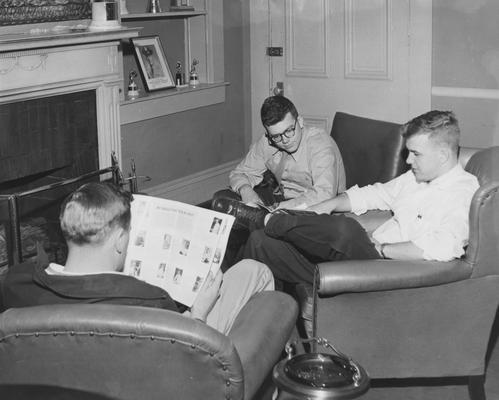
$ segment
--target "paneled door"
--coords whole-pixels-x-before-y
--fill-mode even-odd
[[[263,99],[274,92],[275,87],[281,82],[284,94],[294,102],[307,123],[322,127],[329,131],[335,111],[341,111],[374,118],[403,122],[429,109],[431,97],[431,0],[250,0],[250,14],[252,109],[252,130],[253,140],[262,133],[259,111]],[[273,48],[276,55],[282,47],[282,55],[269,56],[267,48]]]

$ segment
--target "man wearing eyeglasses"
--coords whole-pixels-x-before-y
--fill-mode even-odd
[[[283,208],[290,209],[304,209],[328,199],[345,190],[345,173],[341,154],[334,140],[322,129],[303,125],[304,121],[290,100],[282,96],[273,96],[266,99],[261,108],[261,118],[265,133],[251,147],[247,155],[229,175],[231,191],[221,191],[216,194],[212,203],[213,209],[234,214],[240,213],[242,207],[235,201],[240,200],[246,205],[254,207],[264,205],[271,209]],[[274,180],[275,185],[269,184],[268,175]]]

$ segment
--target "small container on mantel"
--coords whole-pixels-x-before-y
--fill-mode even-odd
[[[119,29],[121,25],[120,20],[119,0],[92,0],[92,20],[89,26],[89,30],[93,31],[97,31]]]

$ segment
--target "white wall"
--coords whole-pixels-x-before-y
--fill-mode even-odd
[[[497,21],[499,14],[499,0],[433,0],[433,9],[432,108],[454,110],[459,120],[462,133],[462,145],[467,146],[486,147],[499,144],[499,25]]]

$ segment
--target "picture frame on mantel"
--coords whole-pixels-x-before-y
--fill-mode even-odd
[[[175,83],[164,52],[159,36],[156,35],[152,36],[143,36],[130,39],[134,48],[134,52],[145,87],[147,91],[153,91],[175,87]]]

